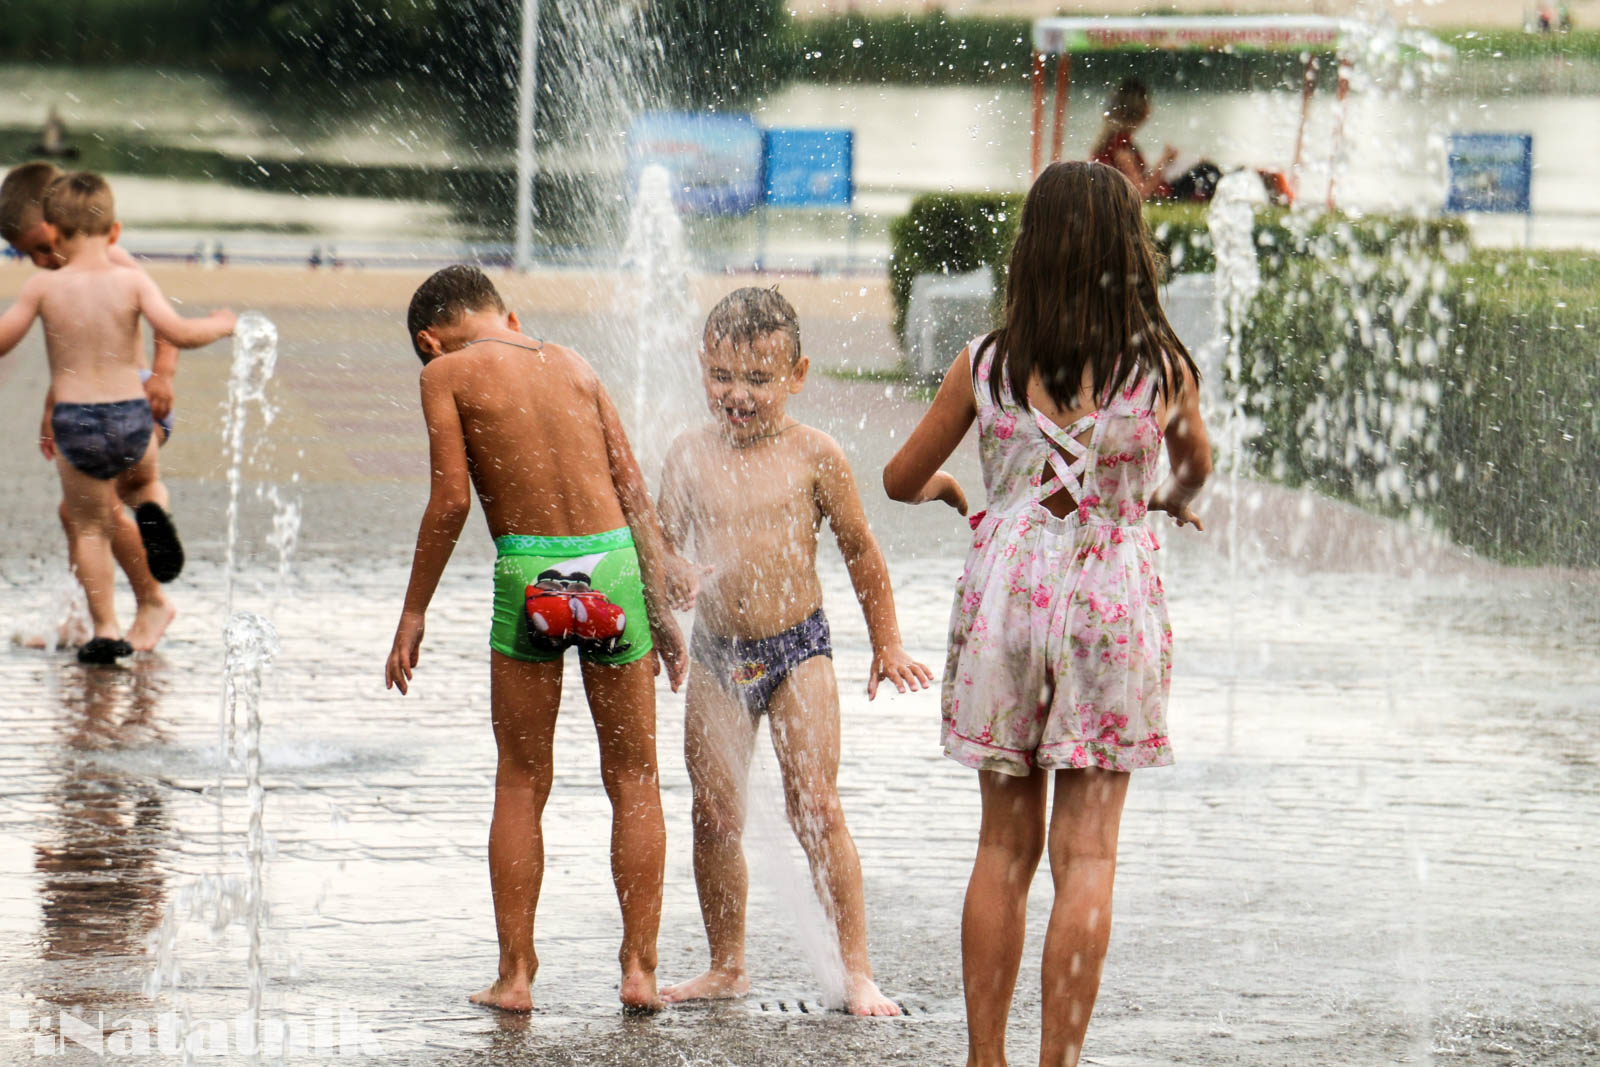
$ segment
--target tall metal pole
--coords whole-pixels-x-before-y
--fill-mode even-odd
[[[538,0],[524,0],[520,55],[521,63],[518,99],[518,140],[516,186],[515,265],[518,271],[528,271],[532,265],[532,236],[533,186],[536,167],[534,153],[534,137],[536,116]]]

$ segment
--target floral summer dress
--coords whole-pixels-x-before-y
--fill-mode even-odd
[[[981,337],[970,344],[988,510],[974,519],[974,537],[956,593],[942,700],[944,754],[969,767],[1023,776],[1033,768],[1101,768],[1124,771],[1172,763],[1164,713],[1170,684],[1171,634],[1162,584],[1153,563],[1158,544],[1145,521],[1148,497],[1154,488],[1163,435],[1153,412],[1157,382],[1148,374],[1121,385],[1107,406],[1062,428],[1031,407],[1018,407],[1006,384],[1000,406],[991,399],[990,376],[1006,369],[994,346],[978,358]],[[1064,488],[1079,505],[1074,513],[1057,518],[1039,503]]]

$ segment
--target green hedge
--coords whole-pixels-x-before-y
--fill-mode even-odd
[[[837,82],[954,83],[1025,82],[1030,72],[1032,19],[1019,17],[955,16],[935,11],[912,15],[843,15],[790,20],[782,33],[791,78]],[[1074,83],[1107,86],[1135,74],[1158,86],[1202,86],[1212,89],[1250,89],[1300,83],[1304,63],[1297,54],[1251,53],[1223,54],[1154,51],[1079,55],[1073,58]]]
[[[1342,255],[1352,248],[1370,256],[1397,243],[1430,255],[1450,246],[1464,246],[1470,241],[1466,225],[1458,218],[1402,216],[1349,216],[1335,213],[1295,214],[1286,209],[1274,208],[1257,211],[1254,237],[1261,258],[1273,265],[1309,255],[1322,257]],[[1146,206],[1146,217],[1157,249],[1171,273],[1209,273],[1216,268],[1207,220],[1207,204],[1155,204]]]
[[[1582,253],[1498,253],[1470,251],[1465,228],[1457,219],[1320,216],[1261,212],[1255,233],[1263,279],[1234,354],[1217,377],[1225,409],[1212,412],[1214,438],[1224,443],[1236,417],[1247,468],[1287,484],[1305,485],[1387,514],[1412,516],[1434,524],[1457,542],[1505,562],[1600,566],[1600,264]],[[998,282],[1021,215],[1019,195],[925,195],[892,225],[891,283],[897,332],[902,330],[912,280],[917,273],[994,267]],[[1152,205],[1146,217],[1175,270],[1211,270],[1214,264],[1202,206]]]
[[[1005,264],[1017,232],[1023,198],[1016,194],[932,194],[915,197],[907,214],[892,221],[889,227],[890,243],[889,278],[895,334],[903,344],[911,288],[916,275],[931,273],[966,273],[988,264],[996,275],[996,294],[1002,293]]]
[[[1022,194],[925,194],[914,199],[907,214],[890,223],[891,251],[889,269],[894,331],[903,342],[906,313],[914,277],[926,273],[965,273],[988,263],[995,271],[997,292],[1003,289],[1003,272],[1021,218]],[[1399,239],[1430,251],[1467,242],[1467,229],[1459,219],[1420,219],[1405,217],[1296,216],[1280,210],[1258,212],[1256,242],[1264,258],[1338,254],[1340,248],[1355,247],[1369,254]],[[1146,220],[1166,269],[1174,273],[1209,272],[1215,268],[1205,204],[1150,204],[1145,207]]]
[[[1448,533],[1456,540],[1494,557],[1516,562],[1600,566],[1600,380],[1600,259],[1579,253],[1478,254],[1452,271],[1460,294],[1454,372],[1441,399],[1440,489],[1435,509]]]
[[[1400,239],[1385,252],[1296,261],[1268,271],[1241,338],[1240,359],[1224,369],[1224,393],[1235,399],[1244,418],[1246,452],[1262,473],[1390,513],[1426,518],[1458,543],[1508,563],[1600,566],[1600,344],[1600,261],[1578,253],[1473,253],[1453,262],[1413,239]]]
[[[1493,61],[1503,59],[1545,58],[1600,60],[1600,29],[1575,29],[1566,33],[1531,33],[1520,30],[1484,29],[1459,29],[1438,34],[1441,39],[1456,49],[1461,59]]]

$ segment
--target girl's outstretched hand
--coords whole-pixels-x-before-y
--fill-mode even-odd
[[[421,614],[402,613],[386,665],[386,689],[398,687],[403,696],[408,692],[408,685],[419,658],[420,645],[424,634],[424,618]]]
[[[956,478],[948,472],[941,469],[934,474],[925,485],[916,503],[932,501],[942,501],[950,506],[963,516],[968,515],[968,504],[965,494]]]
[[[1148,505],[1148,510],[1166,512],[1178,526],[1192,525],[1197,531],[1203,532],[1204,528],[1201,519],[1191,510],[1188,500],[1172,499],[1164,485],[1153,494]]]
[[[902,693],[912,690],[931,688],[933,675],[927,666],[911,658],[900,645],[894,645],[875,650],[867,684],[867,693],[869,700],[874,700],[880,681],[886,680],[894,684],[898,691]]]

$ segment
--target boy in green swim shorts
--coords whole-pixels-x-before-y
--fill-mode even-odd
[[[421,399],[430,439],[431,492],[419,533],[404,607],[386,667],[386,683],[407,693],[423,637],[425,612],[471,508],[469,485],[475,487],[498,551],[491,636],[491,708],[499,757],[488,856],[500,953],[498,979],[470,1000],[510,1011],[531,1011],[531,986],[537,966],[532,930],[544,865],[540,818],[552,784],[552,744],[566,648],[576,647],[600,746],[602,780],[613,808],[611,866],[623,917],[621,1000],[629,1008],[659,1008],[655,976],[665,845],[656,763],[654,676],[664,661],[674,691],[685,676],[688,649],[667,604],[688,607],[697,591],[696,571],[668,545],[616,410],[591,368],[575,351],[525,336],[488,278],[476,268],[455,265],[435,273],[413,294],[407,329],[422,363]]]

